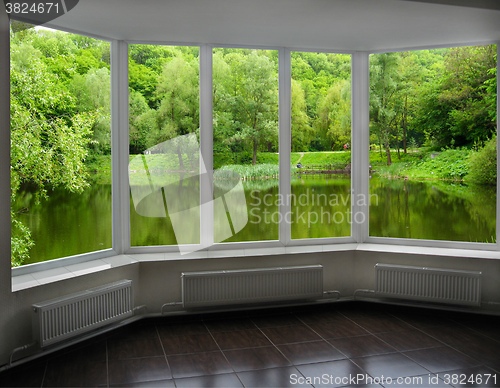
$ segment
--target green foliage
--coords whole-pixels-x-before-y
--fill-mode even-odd
[[[470,156],[470,171],[466,178],[475,183],[483,185],[496,185],[497,181],[497,137],[493,136],[485,145],[481,150],[472,152]]]
[[[340,80],[332,86],[318,103],[317,112],[317,118],[315,122],[315,127],[317,130],[317,135],[321,140],[318,142],[324,142],[327,150],[341,150],[345,144],[350,144],[351,132],[351,86],[349,80]]]
[[[484,141],[490,138],[495,131],[496,99],[496,54],[496,46],[479,46],[449,49],[446,54],[441,76],[433,78],[428,84],[423,86],[419,104],[417,125],[424,131],[429,144],[439,147],[456,146],[471,146],[477,141]]]
[[[29,185],[36,188],[35,198],[37,203],[47,197],[50,190],[59,187],[72,192],[82,192],[88,185],[88,172],[85,164],[90,152],[109,145],[110,111],[109,105],[110,81],[108,63],[97,58],[109,51],[109,44],[102,42],[90,46],[77,39],[73,40],[74,35],[43,30],[29,29],[11,33],[11,197],[14,204],[19,188]],[[29,251],[34,245],[30,231],[20,220],[19,214],[31,209],[11,209],[12,229],[11,241],[12,249],[11,260],[13,266],[21,265],[29,256]]]
[[[252,150],[252,164],[257,163],[257,152],[263,148],[272,151],[277,149],[278,129],[278,79],[276,69],[276,63],[269,58],[269,53],[262,50],[216,50],[214,61],[217,65],[217,70],[214,70],[214,141],[226,144],[226,152],[246,150]],[[229,73],[221,70],[230,69]]]
[[[383,174],[389,176],[397,176],[409,179],[430,179],[453,180],[463,180],[470,171],[469,160],[469,155],[471,151],[466,149],[449,149],[437,154],[429,154],[417,161],[409,161],[401,163],[395,163],[392,169],[381,170]]]
[[[306,112],[306,108],[305,93],[300,83],[292,78],[291,83],[291,148],[292,152],[304,150],[309,148],[309,145],[313,139],[314,135],[314,131],[310,124],[310,119]]]

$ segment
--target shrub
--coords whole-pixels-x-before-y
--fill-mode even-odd
[[[473,152],[470,157],[470,171],[467,177],[469,180],[477,184],[490,185],[495,185],[497,180],[497,137],[495,136],[489,140],[481,150]]]

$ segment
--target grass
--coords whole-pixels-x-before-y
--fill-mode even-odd
[[[394,163],[390,166],[376,166],[381,175],[390,178],[402,178],[414,180],[426,180],[430,179],[439,180],[455,180],[457,181],[464,180],[470,171],[469,160],[470,150],[462,149],[450,149],[444,151],[433,157],[429,154],[421,155],[422,158],[405,159],[404,161]]]

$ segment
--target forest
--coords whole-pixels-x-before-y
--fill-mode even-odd
[[[444,179],[469,179],[479,184],[496,184],[496,46],[478,46],[370,55],[370,163],[380,165],[379,171],[389,177],[424,178],[433,153],[447,166],[438,177]],[[11,28],[11,174],[12,204],[20,190],[29,187],[39,201],[44,201],[56,187],[79,194],[92,184],[96,171],[110,173],[110,43],[82,36],[43,29],[28,28],[13,24]],[[269,50],[215,48],[213,58],[214,168],[232,165],[278,164],[278,51]],[[199,48],[195,46],[129,45],[129,152],[132,157],[159,143],[188,133],[199,133]],[[291,152],[333,162],[350,162],[351,124],[351,55],[323,53],[292,52],[292,105]],[[12,264],[22,265],[34,243],[29,229],[21,220],[21,215],[30,209],[12,209]]]

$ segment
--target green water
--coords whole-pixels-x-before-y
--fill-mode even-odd
[[[495,242],[496,193],[494,188],[468,186],[456,183],[391,180],[373,177],[370,182],[370,216],[369,227],[371,236],[478,242]],[[279,239],[280,203],[289,203],[291,211],[284,216],[291,225],[292,239],[339,237],[350,236],[352,218],[349,211],[352,201],[362,201],[366,199],[351,197],[350,177],[338,176],[313,175],[292,178],[291,196],[284,198],[279,195],[278,180],[272,179],[243,182],[248,214],[248,224],[224,242],[265,241]],[[111,187],[106,184],[96,184],[81,194],[73,194],[60,190],[49,193],[49,198],[37,205],[32,193],[25,191],[21,192],[13,208],[21,213],[21,220],[30,228],[35,245],[31,251],[31,258],[26,264],[111,248]],[[131,200],[131,246],[168,245],[177,244],[172,223],[169,217],[146,217],[138,215]],[[199,242],[199,232],[196,232],[197,217],[186,218],[185,225],[192,225],[194,242]],[[179,196],[186,196],[185,192],[180,192]]]

